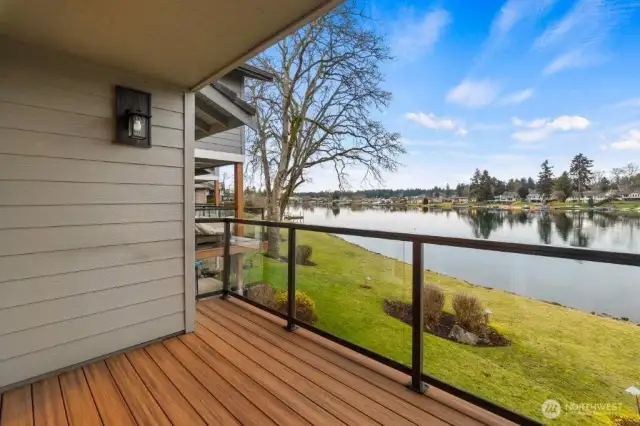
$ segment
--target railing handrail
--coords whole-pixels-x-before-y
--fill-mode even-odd
[[[640,266],[640,254],[557,246],[529,244],[450,237],[408,233],[315,225],[261,220],[234,218],[197,218],[195,222],[200,223],[228,222],[237,224],[254,225],[344,235],[426,244],[518,254],[611,264],[633,266]]]

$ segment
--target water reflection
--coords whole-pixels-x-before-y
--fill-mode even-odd
[[[445,227],[459,228],[453,221],[466,225],[474,238],[489,239],[506,233],[510,236],[528,235],[526,242],[533,243],[567,245],[586,248],[601,243],[607,231],[616,235],[611,235],[609,244],[624,242],[626,246],[636,247],[636,243],[632,242],[634,230],[640,228],[640,217],[632,215],[622,215],[608,212],[586,211],[544,211],[481,209],[464,209],[414,208],[403,206],[394,206],[370,207],[365,205],[341,206],[335,205],[324,210],[324,218],[336,220],[341,213],[347,212],[349,222],[343,225],[362,228],[371,223],[368,219],[374,215],[389,214],[389,219],[384,221],[403,228],[425,216],[412,231],[439,234],[428,229],[421,230],[422,226],[429,227],[430,217],[440,217],[447,221]],[[313,208],[302,207],[303,212],[314,213]],[[531,241],[531,235],[536,235],[535,241]],[[385,227],[383,229],[391,229],[396,226]],[[352,214],[358,214],[357,221]],[[612,249],[617,247],[604,247]]]

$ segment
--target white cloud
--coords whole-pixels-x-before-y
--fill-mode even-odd
[[[611,148],[615,150],[640,150],[640,130],[632,130],[627,133],[627,135],[620,140],[611,144]]]
[[[594,56],[589,56],[581,49],[576,49],[564,53],[558,56],[547,65],[543,70],[543,74],[550,75],[563,70],[589,66],[595,64],[599,60]]]
[[[532,97],[534,91],[533,88],[528,88],[521,91],[513,92],[505,95],[499,100],[499,104],[504,105],[512,105],[519,104],[527,100]]]
[[[640,107],[640,97],[628,99],[625,100],[617,103],[612,106],[616,107],[621,107],[619,108],[628,107]]]
[[[393,54],[397,57],[407,60],[413,60],[424,54],[432,48],[438,41],[451,21],[451,16],[449,12],[443,9],[436,9],[427,12],[424,16],[418,17],[412,17],[406,18],[397,23],[391,38],[391,43]]]
[[[455,121],[450,118],[438,117],[431,113],[425,114],[421,112],[417,113],[407,113],[406,116],[409,119],[423,126],[431,129],[440,130],[454,130],[457,126]]]
[[[455,131],[459,135],[464,136],[468,133],[462,124],[451,118],[443,117],[439,117],[432,113],[427,114],[420,112],[416,113],[407,113],[405,117],[419,124],[424,127],[435,130]]]
[[[448,102],[457,104],[472,108],[476,108],[488,105],[494,101],[499,94],[499,90],[498,86],[488,79],[473,81],[475,80],[465,79],[460,84],[449,91],[446,98]]]
[[[522,120],[515,116],[511,120],[516,127],[522,127],[530,130],[522,130],[512,133],[512,138],[518,141],[527,143],[540,141],[546,138],[551,134],[555,132],[563,132],[575,130],[584,130],[588,128],[590,124],[589,120],[580,116],[571,116],[563,115],[552,120],[545,118],[536,119],[529,122]]]
[[[457,147],[468,146],[468,143],[461,141],[432,140],[423,140],[409,139],[403,138],[402,143],[406,146],[417,146],[440,147]]]

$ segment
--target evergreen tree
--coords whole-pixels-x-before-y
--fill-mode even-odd
[[[582,199],[585,190],[589,190],[592,178],[592,174],[593,161],[587,158],[587,157],[580,153],[574,157],[571,163],[569,172],[572,182],[572,187],[579,195]]]
[[[550,166],[548,160],[545,160],[541,166],[541,170],[538,176],[537,190],[543,198],[543,200],[548,200],[551,196],[553,191],[554,181],[553,166]]]
[[[530,176],[527,180],[527,184],[526,185],[527,189],[531,190],[536,188],[536,185],[534,181]]]
[[[479,195],[478,200],[485,201],[493,199],[492,187],[491,182],[491,177],[488,171],[484,170],[480,178],[480,184]]]
[[[561,196],[563,202],[567,198],[573,194],[573,188],[572,183],[568,173],[565,170],[562,175],[557,178],[555,184],[555,189],[559,192]]]
[[[470,183],[470,196],[473,197],[480,198],[481,182],[482,177],[481,173],[479,169],[476,169]]]

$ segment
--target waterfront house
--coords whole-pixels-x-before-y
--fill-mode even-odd
[[[500,202],[508,203],[512,203],[520,200],[520,198],[517,193],[508,191],[495,197],[495,201]]]
[[[534,203],[538,203],[543,202],[543,196],[536,191],[532,191],[527,195],[526,200],[526,201]]]

